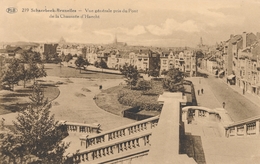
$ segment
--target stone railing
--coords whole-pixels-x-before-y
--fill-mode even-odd
[[[216,121],[220,121],[221,119],[219,113],[212,109],[207,108],[198,106],[187,106],[182,108],[182,119],[183,121],[186,120],[188,124],[191,123],[193,122],[191,121],[196,121],[201,118],[205,118],[209,120]]]
[[[101,130],[101,125],[99,124],[88,124],[82,123],[70,122],[64,121],[60,121],[58,122],[62,125],[65,125],[69,134],[72,133],[99,133]]]
[[[227,137],[242,136],[246,136],[259,135],[260,129],[259,125],[260,123],[260,116],[255,116],[257,117],[254,117],[247,119],[236,122],[225,127],[225,136]]]
[[[90,147],[91,146],[100,144],[108,142],[112,140],[116,140],[130,135],[141,133],[144,131],[149,130],[153,128],[158,125],[157,124],[159,119],[159,116],[155,116],[155,117],[150,118],[140,121],[117,128],[104,132],[94,135],[84,135],[80,137],[81,142],[81,146],[83,146],[86,148]]]
[[[181,138],[183,138],[182,133],[179,132],[185,127],[182,127],[181,106],[183,98],[179,98],[182,94],[170,93],[160,99],[164,104],[159,120],[159,116],[140,121],[115,129],[95,135],[83,136],[81,139],[84,149],[78,151],[72,154],[67,155],[65,164],[88,163],[124,163],[139,163],[178,163],[197,163],[186,155],[180,154]],[[141,157],[141,161],[137,159]]]
[[[147,130],[145,134],[139,135],[141,134],[136,134],[123,138],[116,140],[103,144],[94,146],[88,149],[74,153],[76,154],[67,155],[66,162],[65,161],[66,164],[87,163],[105,163],[116,161],[121,161],[121,160],[126,158],[130,159],[132,156],[132,158],[136,158],[138,156],[142,156],[148,152],[150,147],[151,130]]]
[[[181,140],[185,138],[184,124],[182,123],[181,108],[182,104],[184,104],[182,94],[178,93],[165,93],[162,95],[160,95],[159,100],[163,103],[163,107],[160,115],[160,119],[157,127],[153,131],[151,139],[151,147],[149,150],[148,156],[144,157],[145,159],[141,161],[136,162],[136,164],[142,163],[153,164],[162,164],[166,163],[183,164],[185,163],[194,164],[196,163],[193,158],[189,158],[186,154],[180,154],[180,150],[183,145]]]

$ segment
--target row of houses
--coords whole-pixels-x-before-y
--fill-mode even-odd
[[[129,50],[110,50],[105,50],[97,52],[93,51],[86,54],[86,58],[92,65],[97,61],[104,60],[107,64],[108,68],[116,69],[120,69],[123,65],[127,64],[136,66],[139,71],[148,71],[159,70],[160,72],[168,70],[172,68],[177,68],[184,72],[194,72],[196,69],[196,58],[193,50],[185,50],[177,52],[170,51],[154,51],[149,49]]]
[[[210,72],[214,73],[219,76],[223,76],[227,78],[227,82],[231,84],[238,85],[244,92],[248,92],[260,96],[260,37],[260,33],[256,34],[243,32],[241,35],[230,35],[229,39],[220,43],[216,45],[216,50],[211,52],[208,57],[204,58],[203,63],[204,69],[206,69]]]
[[[26,50],[21,48],[22,47],[16,46],[7,46],[3,49],[0,49],[0,56],[4,58],[15,58],[13,57],[17,58],[21,58],[22,53]]]
[[[63,43],[58,43],[54,44],[48,43],[50,44],[40,44],[37,46],[30,47],[32,51],[35,51],[40,53],[43,60],[50,58],[54,55],[66,55],[70,54],[74,56],[82,56],[87,59],[89,63],[93,65],[101,60],[106,61],[108,68],[119,70],[123,65],[127,64],[136,66],[138,70],[143,71],[159,70],[160,72],[168,70],[172,68],[178,68],[184,72],[192,72],[196,71],[194,50],[182,50],[174,51],[170,50],[166,51],[158,50],[153,50],[146,48],[136,48],[127,47],[123,46],[119,49],[115,47],[111,48],[112,47],[92,46],[87,46],[75,45]],[[9,57],[14,57],[19,58],[24,50],[20,47],[8,47],[7,45],[6,49],[1,49],[0,52],[2,56]]]

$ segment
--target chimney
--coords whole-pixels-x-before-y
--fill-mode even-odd
[[[243,32],[242,36],[243,42],[243,49],[247,48],[246,47],[246,32]]]

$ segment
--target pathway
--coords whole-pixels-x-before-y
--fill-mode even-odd
[[[96,105],[94,99],[93,101],[94,96],[100,92],[99,87],[102,83],[103,89],[106,89],[117,85],[123,81],[122,79],[116,79],[104,80],[100,81],[99,79],[95,80],[91,79],[77,78],[71,78],[69,79],[56,77],[49,76],[45,78],[45,80],[60,81],[66,83],[59,86],[60,92],[59,97],[52,102],[51,114],[55,114],[55,120],[63,120],[75,122],[84,123],[90,124],[97,123],[101,124],[101,129],[105,131],[111,129],[131,123],[136,121],[111,114],[107,112],[100,108]],[[8,114],[2,115],[0,116],[5,119],[5,124],[8,125],[12,124],[12,121],[16,119],[18,113],[12,113]]]

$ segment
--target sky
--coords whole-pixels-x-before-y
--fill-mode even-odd
[[[260,0],[43,0],[0,0],[0,42],[13,42],[17,41],[40,42],[58,42],[62,36],[68,42],[103,44],[112,43],[116,35],[119,42],[125,42],[129,45],[160,46],[167,47],[177,47],[184,46],[195,47],[200,41],[201,36],[205,45],[212,45],[218,42],[228,40],[231,34],[241,34],[244,32],[260,32]],[[31,9],[46,9],[57,9],[76,10],[76,12],[32,12]],[[71,16],[77,15],[79,17],[83,15],[98,16],[100,18],[61,18],[62,15]],[[12,14],[6,12],[9,7],[15,7],[18,11]],[[99,12],[96,10],[113,10],[109,13]],[[59,16],[59,18],[50,18],[50,14]],[[21,12],[26,10],[28,8],[30,12]]]

